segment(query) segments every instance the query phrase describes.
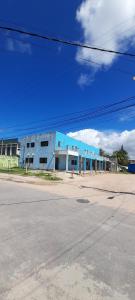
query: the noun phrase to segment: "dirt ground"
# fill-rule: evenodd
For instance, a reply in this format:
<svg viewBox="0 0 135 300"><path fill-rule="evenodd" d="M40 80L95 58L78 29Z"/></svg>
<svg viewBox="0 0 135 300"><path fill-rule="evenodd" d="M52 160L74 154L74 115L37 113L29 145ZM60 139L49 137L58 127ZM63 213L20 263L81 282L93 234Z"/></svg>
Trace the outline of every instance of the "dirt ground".
<svg viewBox="0 0 135 300"><path fill-rule="evenodd" d="M72 174L67 173L58 173L57 175L64 180L60 182L55 184L46 184L46 186L39 186L41 187L35 185L35 188L39 188L55 194L60 195L66 197L78 197L83 199L87 199L92 202L95 202L101 205L109 206L114 207L118 207L122 203L122 207L128 211L135 212L135 201L128 201L131 199L135 198L135 175L129 174L117 174L109 173L103 174L105 173L95 174L82 174L81 176L77 175L72 176Z"/></svg>

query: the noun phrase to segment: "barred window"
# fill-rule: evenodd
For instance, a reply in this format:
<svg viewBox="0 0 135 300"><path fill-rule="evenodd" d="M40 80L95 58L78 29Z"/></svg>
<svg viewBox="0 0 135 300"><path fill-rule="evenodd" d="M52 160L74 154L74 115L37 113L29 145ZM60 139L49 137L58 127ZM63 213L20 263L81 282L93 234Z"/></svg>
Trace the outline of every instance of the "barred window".
<svg viewBox="0 0 135 300"><path fill-rule="evenodd" d="M32 164L34 160L33 157L27 157L25 160L26 163Z"/></svg>
<svg viewBox="0 0 135 300"><path fill-rule="evenodd" d="M48 141L41 141L41 147L47 147L48 145Z"/></svg>
<svg viewBox="0 0 135 300"><path fill-rule="evenodd" d="M43 163L46 164L47 162L47 157L40 157L39 161L41 162L39 163Z"/></svg>

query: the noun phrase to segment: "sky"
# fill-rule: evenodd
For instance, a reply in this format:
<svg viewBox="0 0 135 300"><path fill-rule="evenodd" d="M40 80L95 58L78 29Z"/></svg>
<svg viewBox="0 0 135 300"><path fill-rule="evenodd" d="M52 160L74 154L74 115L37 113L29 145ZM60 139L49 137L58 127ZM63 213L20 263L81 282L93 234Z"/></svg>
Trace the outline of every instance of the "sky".
<svg viewBox="0 0 135 300"><path fill-rule="evenodd" d="M116 113L109 114L96 118L88 118L80 122L63 122L62 126L58 121L62 118L63 121L68 116L76 116L76 112L97 110L99 106L108 105L114 102L122 100L135 95L135 81L131 80L135 73L135 57L129 57L119 56L112 54L105 54L87 49L82 49L49 42L27 36L22 35L0 30L0 69L1 73L0 88L0 101L1 105L0 114L0 138L26 135L36 132L49 131L54 129L55 122L55 129L63 132L94 145L101 147L110 152L117 149L123 144L125 148L129 151L130 156L135 157L135 107L120 111ZM30 1L5 0L1 2L0 19L0 25L21 28L24 30L36 32L42 34L79 42L117 51L135 53L135 4L134 0L96 0L83 0L65 1L61 0L52 2L48 0Z"/></svg>

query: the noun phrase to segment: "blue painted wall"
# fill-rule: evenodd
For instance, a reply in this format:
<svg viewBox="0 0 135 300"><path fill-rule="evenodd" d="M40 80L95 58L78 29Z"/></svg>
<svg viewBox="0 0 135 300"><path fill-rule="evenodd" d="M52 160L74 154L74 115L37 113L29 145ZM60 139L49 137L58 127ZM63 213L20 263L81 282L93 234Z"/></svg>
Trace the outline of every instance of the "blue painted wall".
<svg viewBox="0 0 135 300"><path fill-rule="evenodd" d="M46 169L51 170L55 168L55 150L67 150L67 149L79 152L79 156L82 156L83 158L92 159L96 159L102 161L103 157L99 156L99 149L95 147L86 144L80 141L74 139L66 135L59 132L51 132L53 133L38 134L30 136L28 136L20 140L20 160L19 162L20 166L24 167L25 165L25 161L27 157L33 158L33 163L29 165L31 169ZM58 155L59 159L59 167L61 170L65 170L66 166L66 162L65 157L64 155ZM73 166L72 167L71 161L74 157L69 156L69 170L72 170ZM48 146L46 147L41 147L41 141L48 141ZM45 158L43 157L47 158L47 163L45 164L41 164L40 162L40 158ZM29 147L28 149L27 147L27 143L31 143L34 142L35 144L34 148ZM74 165L74 170L78 170L78 165Z"/></svg>
<svg viewBox="0 0 135 300"><path fill-rule="evenodd" d="M56 140L55 149L58 150L66 150L68 145L68 148L71 150L76 150L76 147L79 151L79 154L84 157L88 158L97 159L102 161L104 159L100 156L99 155L99 148L94 147L82 142L68 136L62 133L58 132L56 132ZM60 146L58 146L59 144L60 141ZM74 149L71 148L74 147Z"/></svg>

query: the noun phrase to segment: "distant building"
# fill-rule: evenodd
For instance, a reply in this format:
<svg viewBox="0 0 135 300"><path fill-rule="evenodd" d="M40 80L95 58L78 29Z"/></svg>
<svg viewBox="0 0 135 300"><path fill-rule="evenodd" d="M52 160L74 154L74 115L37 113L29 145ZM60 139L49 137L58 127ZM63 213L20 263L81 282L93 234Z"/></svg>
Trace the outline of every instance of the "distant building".
<svg viewBox="0 0 135 300"><path fill-rule="evenodd" d="M11 156L19 156L20 148L20 146L17 138L15 139L1 139L0 142L0 155Z"/></svg>
<svg viewBox="0 0 135 300"><path fill-rule="evenodd" d="M135 164L135 159L129 159L129 164Z"/></svg>
<svg viewBox="0 0 135 300"><path fill-rule="evenodd" d="M19 140L20 144L20 166L24 168L27 164L31 169L50 170L63 170L70 171L74 170L75 171L98 170L100 171L108 169L109 171L109 160L99 155L99 148L94 147L82 142L72 138L66 135L59 132L50 132L52 133L37 134L23 138Z"/></svg>

